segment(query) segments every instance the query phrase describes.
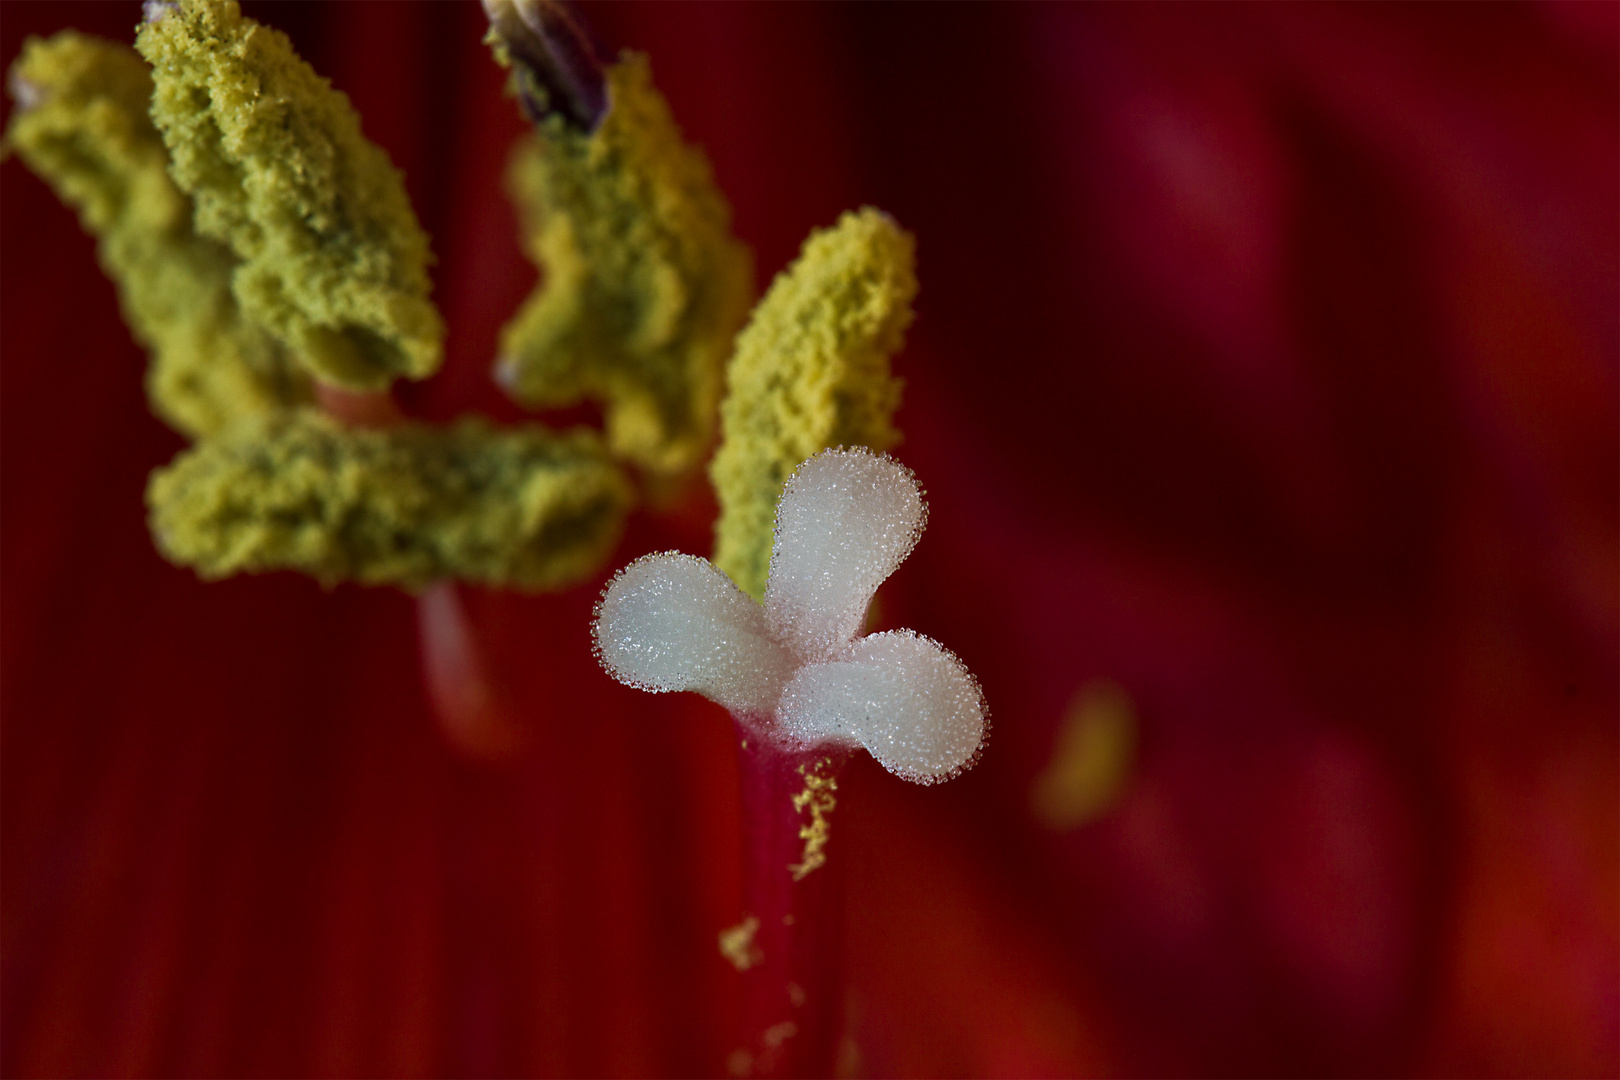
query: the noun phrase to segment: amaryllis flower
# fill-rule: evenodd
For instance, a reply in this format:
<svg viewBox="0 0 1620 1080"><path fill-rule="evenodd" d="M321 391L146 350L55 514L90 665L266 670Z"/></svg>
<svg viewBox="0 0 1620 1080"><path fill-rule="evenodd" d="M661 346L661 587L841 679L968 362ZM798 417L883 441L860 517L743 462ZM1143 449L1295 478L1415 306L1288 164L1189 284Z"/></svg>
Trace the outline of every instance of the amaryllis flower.
<svg viewBox="0 0 1620 1080"><path fill-rule="evenodd" d="M951 778L970 765L984 743L986 710L977 682L957 658L937 643L908 630L858 636L874 593L914 548L926 522L926 506L910 471L885 456L842 450L824 452L807 461L789 479L779 502L770 572L761 606L706 560L673 552L642 557L614 577L598 609L593 631L602 663L622 683L652 692L695 691L725 707L753 736L805 749L824 745L865 747L889 772L925 784Z"/></svg>
<svg viewBox="0 0 1620 1080"><path fill-rule="evenodd" d="M581 5L603 41L643 51L687 138L705 149L763 282L846 208L878 204L917 237L918 315L893 371L906 380L897 453L925 479L937 513L924 542L884 585L871 629L913 627L948 644L983 683L997 735L973 771L939 788L903 784L858 753L839 776L833 840L845 846L837 1068L846 1075L1614 1075L1620 1068L1620 700L1620 504L1617 37L1613 3L1485 5ZM722 1020L745 979L716 936L743 924L739 771L730 716L696 694L648 695L614 683L591 657L589 620L607 575L546 598L464 590L465 629L483 664L464 728L444 728L423 685L415 604L404 594L272 574L205 585L153 552L141 492L183 442L151 416L140 384L144 358L74 216L12 157L0 174L0 1072L19 1075L720 1075L740 1048ZM500 178L512 140L527 127L481 43L486 17L475 4L253 4L348 98L397 168L436 254L433 297L450 329L441 374L398 395L405 415L441 424L474 410L511 423L523 415L488 379L502 323L535 285ZM610 566L662 550L711 551L714 505L701 484L647 493L665 512L632 518ZM141 5L4 3L0 61L68 25L127 43ZM589 406L550 421L598 424Z"/></svg>

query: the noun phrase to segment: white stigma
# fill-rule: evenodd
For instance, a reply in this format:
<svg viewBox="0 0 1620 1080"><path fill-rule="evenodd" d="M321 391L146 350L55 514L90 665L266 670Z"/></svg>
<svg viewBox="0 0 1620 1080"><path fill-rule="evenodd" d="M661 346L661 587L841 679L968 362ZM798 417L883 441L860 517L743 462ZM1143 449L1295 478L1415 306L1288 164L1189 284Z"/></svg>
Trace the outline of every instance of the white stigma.
<svg viewBox="0 0 1620 1080"><path fill-rule="evenodd" d="M775 537L764 607L773 634L803 661L828 660L856 637L875 591L911 552L925 527L926 509L913 474L891 459L865 452L835 451L822 453L804 462L786 484L777 509Z"/></svg>
<svg viewBox="0 0 1620 1080"><path fill-rule="evenodd" d="M891 772L924 784L949 779L973 763L985 740L987 712L980 687L961 662L936 642L907 630L857 637L873 593L913 549L925 525L926 508L912 473L888 457L861 450L836 450L811 457L788 482L778 506L775 542L763 607L706 561L674 552L644 557L620 572L605 591L593 629L598 656L611 675L623 683L656 692L695 689L787 746L839 745L864 747Z"/></svg>

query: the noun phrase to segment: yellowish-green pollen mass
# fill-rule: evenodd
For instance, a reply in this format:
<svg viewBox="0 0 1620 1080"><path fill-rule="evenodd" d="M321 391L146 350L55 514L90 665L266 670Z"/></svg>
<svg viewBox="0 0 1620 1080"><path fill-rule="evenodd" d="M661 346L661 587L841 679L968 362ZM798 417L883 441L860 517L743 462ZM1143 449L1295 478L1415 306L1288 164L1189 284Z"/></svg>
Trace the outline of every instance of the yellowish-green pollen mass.
<svg viewBox="0 0 1620 1080"><path fill-rule="evenodd" d="M329 584L342 580L418 587L445 577L527 589L563 588L595 573L618 536L634 490L593 432L555 433L534 425L502 430L472 419L444 429L409 423L384 430L352 429L302 406L312 398L309 374L349 387L383 385L395 374L425 375L436 364L442 328L426 297L428 250L396 174L381 151L364 141L348 104L293 55L284 37L242 18L231 3L185 3L142 27L139 43L156 72L129 47L71 32L29 42L10 76L18 105L5 141L71 205L98 240L100 260L118 285L127 318L154 356L147 383L157 412L200 443L154 474L148 494L153 532L164 555L210 578L280 568L301 570Z"/></svg>
<svg viewBox="0 0 1620 1080"><path fill-rule="evenodd" d="M286 36L243 16L234 0L184 0L158 11L137 33L136 48L152 66L151 116L169 149L172 177L194 199L196 231L227 244L239 260L230 287L246 315L279 338L316 378L354 390L381 390L395 377L424 378L440 365L444 327L429 297L429 244L412 211L401 177L382 150L366 140L350 102L295 54Z"/></svg>
<svg viewBox="0 0 1620 1080"><path fill-rule="evenodd" d="M383 389L394 376L425 377L439 364L444 327L428 296L429 246L387 155L364 139L348 100L297 58L284 36L243 17L232 0L188 0L160 7L138 33L137 50L67 32L29 45L11 74L19 102L6 142L81 213L138 336L154 355L147 383L157 411L200 444L154 474L148 493L153 531L164 555L209 577L286 567L324 580L417 587L445 577L530 589L559 588L593 574L617 536L634 491L613 458L665 475L695 467L710 445L723 381L722 442L710 468L720 501L716 563L755 597L763 594L781 485L801 461L832 445L892 446L901 383L888 370L912 316L914 241L885 214L866 208L813 235L738 333L752 296L751 255L730 233L730 212L700 151L685 143L641 56L628 55L606 71L608 109L593 132L549 116L517 151L508 178L544 281L503 332L501 378L519 400L550 408L592 398L605 404L606 436L465 421L444 430L411 423L383 430L348 428L301 406L311 398L309 376L355 390Z"/></svg>
<svg viewBox="0 0 1620 1080"><path fill-rule="evenodd" d="M794 264L778 275L739 336L728 371L728 392L721 408L722 442L709 470L720 502L714 563L748 593L762 599L769 569L775 510L785 482L800 463L824 449L840 445L886 450L899 440L891 419L899 403L902 383L890 374L889 357L901 347L916 290L913 238L883 212L868 208L844 214L834 227L812 233Z"/></svg>
<svg viewBox="0 0 1620 1080"><path fill-rule="evenodd" d="M116 285L126 320L152 357L145 384L154 410L175 429L195 439L219 431L236 419L303 402L310 397L308 382L276 339L245 318L229 287L237 259L225 245L194 233L191 201L168 177L168 152L147 113L153 86L148 67L129 46L65 30L46 40L29 38L9 75L16 106L4 141L79 214L83 226L98 239L98 260Z"/></svg>
<svg viewBox="0 0 1620 1080"><path fill-rule="evenodd" d="M330 584L340 581L420 587L444 577L524 589L555 589L576 583L596 571L616 541L633 492L620 472L604 455L598 435L581 430L557 434L536 425L498 429L477 418L439 429L413 423L382 429L350 428L314 410L295 410L237 426L224 436L200 444L154 473L147 492L153 534L165 556L211 579L246 571L295 569Z"/></svg>
<svg viewBox="0 0 1620 1080"><path fill-rule="evenodd" d="M548 117L516 150L508 175L508 188L523 217L528 253L542 269L543 279L501 335L499 378L515 398L532 407L560 407L588 399L603 403L609 451L652 472L675 473L698 465L709 447L725 360L752 301L752 256L730 233L730 211L701 152L685 142L662 96L654 88L645 57L629 54L607 70L609 110L593 134L569 126L561 116Z"/></svg>

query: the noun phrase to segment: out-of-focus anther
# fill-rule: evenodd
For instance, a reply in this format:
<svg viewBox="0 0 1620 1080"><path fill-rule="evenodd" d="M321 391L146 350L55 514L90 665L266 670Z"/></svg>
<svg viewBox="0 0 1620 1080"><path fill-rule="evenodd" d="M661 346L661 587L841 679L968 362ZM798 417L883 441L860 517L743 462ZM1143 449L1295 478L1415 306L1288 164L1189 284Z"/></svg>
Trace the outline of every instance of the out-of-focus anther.
<svg viewBox="0 0 1620 1080"><path fill-rule="evenodd" d="M526 114L534 123L556 113L587 133L595 130L608 109L602 54L578 9L566 0L483 0L495 44L503 48L514 72L517 90Z"/></svg>

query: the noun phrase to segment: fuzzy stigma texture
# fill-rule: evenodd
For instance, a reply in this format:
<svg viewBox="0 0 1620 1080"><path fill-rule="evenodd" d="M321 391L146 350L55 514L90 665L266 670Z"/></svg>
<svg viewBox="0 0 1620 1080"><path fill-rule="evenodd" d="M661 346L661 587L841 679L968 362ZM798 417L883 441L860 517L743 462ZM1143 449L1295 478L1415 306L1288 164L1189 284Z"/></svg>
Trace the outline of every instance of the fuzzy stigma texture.
<svg viewBox="0 0 1620 1080"><path fill-rule="evenodd" d="M148 67L129 46L65 30L47 39L29 38L8 78L16 104L4 142L77 213L84 228L96 238L99 263L116 286L126 320L151 357L146 384L151 407L172 427L193 439L211 435L238 419L309 401L309 382L276 338L245 317L230 288L239 261L226 245L195 233L191 199L170 180L168 152L148 113L153 87Z"/></svg>
<svg viewBox="0 0 1620 1080"><path fill-rule="evenodd" d="M521 213L527 253L542 270L542 281L501 334L498 379L516 399L532 407L567 406L588 398L604 405L609 452L655 473L676 473L698 465L710 446L725 360L753 299L752 254L730 231L730 210L701 151L684 141L666 102L654 87L645 57L628 53L606 71L609 110L596 130L589 134L552 115L516 148L508 173L508 190Z"/></svg>
<svg viewBox="0 0 1620 1080"><path fill-rule="evenodd" d="M232 275L232 289L246 316L270 332L318 379L352 390L382 390L396 377L424 378L438 368L442 355L443 323L429 296L430 245L412 210L401 176L381 149L365 139L350 101L296 55L286 36L243 16L234 0L182 0L140 26L135 47L153 68L152 118L170 152L172 177L194 199L196 231L227 245L240 261Z"/></svg>
<svg viewBox="0 0 1620 1080"><path fill-rule="evenodd" d="M451 577L487 585L539 591L567 587L592 574L616 543L633 491L591 431L555 433L534 425L499 430L475 418L441 429L410 423L382 429L352 429L313 410L299 410L235 427L222 438L205 441L154 473L147 494L152 530L161 551L175 563L193 567L204 579L244 572L294 568L330 585L342 581L417 587Z"/></svg>
<svg viewBox="0 0 1620 1080"><path fill-rule="evenodd" d="M921 784L940 783L973 766L988 734L988 710L981 688L963 662L937 642L905 629L860 637L860 619L876 589L911 552L927 516L915 476L889 457L858 449L825 451L801 465L786 485L777 513L776 547L763 603L752 599L708 561L674 551L644 556L620 571L605 590L592 627L597 656L611 676L627 685L654 692L696 691L728 709L746 735L788 753L864 747L890 772ZM818 844L810 842L799 865L814 870Z"/></svg>
<svg viewBox="0 0 1620 1080"><path fill-rule="evenodd" d="M883 451L900 440L891 420L900 400L902 381L890 375L890 356L901 348L917 288L913 238L882 212L870 207L844 214L833 227L811 234L796 261L776 278L739 337L728 371L727 393L721 407L721 445L709 468L721 508L716 527L716 564L755 599L763 597L770 566L775 510L785 482L802 461L825 449L841 445Z"/></svg>

